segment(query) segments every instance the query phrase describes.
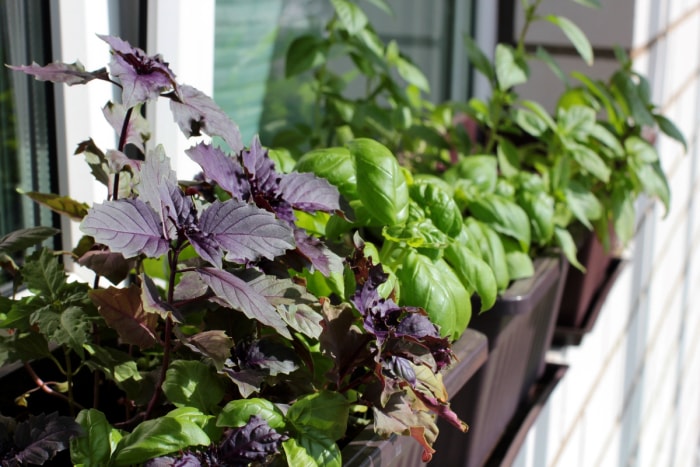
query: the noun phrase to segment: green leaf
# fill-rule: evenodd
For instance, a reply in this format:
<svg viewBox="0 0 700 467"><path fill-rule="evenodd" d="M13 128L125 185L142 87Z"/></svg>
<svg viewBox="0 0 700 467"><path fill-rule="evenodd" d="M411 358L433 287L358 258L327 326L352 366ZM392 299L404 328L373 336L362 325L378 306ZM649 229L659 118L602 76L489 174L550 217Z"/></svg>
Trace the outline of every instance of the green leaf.
<svg viewBox="0 0 700 467"><path fill-rule="evenodd" d="M616 187L612 193L612 204L613 224L615 232L623 245L628 243L634 237L635 221L636 215L634 205L634 200L630 191L624 187Z"/></svg>
<svg viewBox="0 0 700 467"><path fill-rule="evenodd" d="M475 239L479 247L483 259L489 265L493 272L495 277L499 292L505 290L508 286L510 282L510 278L508 274L507 264L504 247L500 236L490 227L482 223L471 217L467 217L465 223L469 232Z"/></svg>
<svg viewBox="0 0 700 467"><path fill-rule="evenodd" d="M405 244L413 248L443 249L450 240L445 233L437 227L420 206L415 201L411 201L409 205L409 217L405 223L389 226L385 226L382 230L383 237L388 241Z"/></svg>
<svg viewBox="0 0 700 467"><path fill-rule="evenodd" d="M466 51L471 65L472 65L488 79L492 86L495 86L496 82L496 77L490 59L483 53L474 39L469 34L464 34L463 38Z"/></svg>
<svg viewBox="0 0 700 467"><path fill-rule="evenodd" d="M86 362L87 366L93 370L100 370L110 379L119 384L131 379L137 381L143 379L138 370L137 365L132 356L125 352L109 347L102 347L90 344L86 344L83 348L91 355L92 359Z"/></svg>
<svg viewBox="0 0 700 467"><path fill-rule="evenodd" d="M575 181L570 181L569 185L564 191L567 206L575 217L584 225L589 229L594 229L591 221L599 219L603 214L603 206L593 193L581 184Z"/></svg>
<svg viewBox="0 0 700 467"><path fill-rule="evenodd" d="M677 141L683 145L684 151L688 151L686 140L682 132L678 128L671 120L660 114L654 114L653 117L662 132L671 138Z"/></svg>
<svg viewBox="0 0 700 467"><path fill-rule="evenodd" d="M535 101L527 100L523 100L522 105L536 114L538 118L544 122L549 129L556 130L556 124L553 119L549 112L539 103Z"/></svg>
<svg viewBox="0 0 700 467"><path fill-rule="evenodd" d="M85 203L79 202L68 197L50 193L26 192L19 191L23 194L40 204L47 207L56 213L68 216L71 220L80 221L86 216L89 208L89 205Z"/></svg>
<svg viewBox="0 0 700 467"><path fill-rule="evenodd" d="M107 465L111 455L110 434L112 428L103 413L95 409L84 409L77 415L76 420L82 427L84 431L84 435L70 440L70 448L71 460L74 464L78 464L88 467L99 467Z"/></svg>
<svg viewBox="0 0 700 467"><path fill-rule="evenodd" d="M612 150L614 155L617 157L624 157L625 151L617 136L610 131L604 126L597 122L593 127L591 132L591 136L599 141Z"/></svg>
<svg viewBox="0 0 700 467"><path fill-rule="evenodd" d="M596 124L596 117L594 109L586 106L573 106L566 109L559 110L558 115L558 133L561 138L565 138L570 137L578 140L582 140L586 139L593 129Z"/></svg>
<svg viewBox="0 0 700 467"><path fill-rule="evenodd" d="M433 260L412 250L407 250L406 256L402 264L397 267L396 273L401 289L400 305L423 307L428 314L432 322L438 326L443 337L458 338L466 328L471 318L470 296L455 273L444 260Z"/></svg>
<svg viewBox="0 0 700 467"><path fill-rule="evenodd" d="M307 430L283 442L283 448L286 456L287 464L291 466L310 467L342 467L342 459L340 450L336 444L322 433L320 433L315 430Z"/></svg>
<svg viewBox="0 0 700 467"><path fill-rule="evenodd" d="M541 245L547 245L552 238L554 226L554 199L547 193L543 191L523 190L518 193L518 202L529 217L533 241Z"/></svg>
<svg viewBox="0 0 700 467"><path fill-rule="evenodd" d="M246 425L252 415L256 415L266 421L270 426L276 430L284 430L286 423L284 415L278 407L268 400L259 398L252 398L248 399L240 399L234 400L226 404L217 418L216 425L220 427L240 427Z"/></svg>
<svg viewBox="0 0 700 467"><path fill-rule="evenodd" d="M66 282L66 276L63 268L59 263L59 259L46 249L42 249L38 256L34 256L27 262L22 270L27 286L31 291L52 301L59 299L61 292L65 286Z"/></svg>
<svg viewBox="0 0 700 467"><path fill-rule="evenodd" d="M346 0L331 0L331 2L341 23L350 35L355 35L367 25L368 20L365 14L358 6L351 2Z"/></svg>
<svg viewBox="0 0 700 467"><path fill-rule="evenodd" d="M390 226L405 222L409 213L409 192L406 179L391 151L381 144L373 140L365 138L360 138L349 142L347 146L355 161L357 180L357 190L358 196L372 217L382 225Z"/></svg>
<svg viewBox="0 0 700 467"><path fill-rule="evenodd" d="M445 178L453 182L459 179L464 180L467 185L477 187L479 192L494 192L498 178L498 159L492 155L470 155L462 159L452 168L445 174Z"/></svg>
<svg viewBox="0 0 700 467"><path fill-rule="evenodd" d="M514 144L505 138L499 138L499 143L497 149L498 169L499 167L500 172L504 177L509 178L513 177L520 173L521 167L518 151Z"/></svg>
<svg viewBox="0 0 700 467"><path fill-rule="evenodd" d="M162 386L163 392L170 402L179 407L187 406L196 408L206 413L213 413L224 394L224 388L213 368L201 362L196 361L176 360L169 367L166 373L166 378Z"/></svg>
<svg viewBox="0 0 700 467"><path fill-rule="evenodd" d="M444 255L446 260L451 266L467 290L476 292L480 298L481 304L481 310L475 310L479 312L490 309L495 303L497 297L498 289L494 273L490 266L479 256L470 250L467 245L455 243L444 250Z"/></svg>
<svg viewBox="0 0 700 467"><path fill-rule="evenodd" d="M583 83L585 87L592 95L596 97L601 104L605 107L608 119L618 133L622 133L626 122L626 116L621 114L608 87L599 81L595 80L580 72L574 71L570 75Z"/></svg>
<svg viewBox="0 0 700 467"><path fill-rule="evenodd" d="M567 148L572 157L585 172L589 173L598 179L606 183L608 182L610 178L611 170L604 160L594 151L587 146L575 143L571 143Z"/></svg>
<svg viewBox="0 0 700 467"><path fill-rule="evenodd" d="M670 207L670 188L665 174L658 161L651 164L645 164L638 167L635 171L636 175L642 186L644 193L649 196L656 197L663 203L665 210L665 215L667 215Z"/></svg>
<svg viewBox="0 0 700 467"><path fill-rule="evenodd" d="M56 344L66 346L73 350L83 359L84 351L83 345L89 342L92 329L92 322L81 308L75 306L71 306L66 308L59 313L51 312L47 310L38 310L32 314L31 319L32 324L36 324L44 335L52 342Z"/></svg>
<svg viewBox="0 0 700 467"><path fill-rule="evenodd" d="M511 280L516 280L531 277L534 273L534 266L531 257L526 253L520 250L516 242L506 238L504 238L503 243L506 255L506 259L509 275Z"/></svg>
<svg viewBox="0 0 700 467"><path fill-rule="evenodd" d="M633 159L636 164L641 165L657 162L658 160L658 153L654 147L642 138L635 136L630 136L624 142L624 146L626 151Z"/></svg>
<svg viewBox="0 0 700 467"><path fill-rule="evenodd" d="M0 238L0 253L4 253L8 254L23 250L40 243L61 231L55 228L38 226L14 231L7 234Z"/></svg>
<svg viewBox="0 0 700 467"><path fill-rule="evenodd" d="M473 216L477 219L487 224L500 233L510 236L520 242L522 250L527 252L531 239L530 223L527 213L516 203L510 200L494 194L484 194L484 196L474 200L470 203L468 207Z"/></svg>
<svg viewBox="0 0 700 467"><path fill-rule="evenodd" d="M295 170L299 172L311 172L318 176L326 179L332 184L337 187L341 194L349 200L358 199L356 171L350 151L348 149L336 147L323 149L314 150L303 155L296 164Z"/></svg>
<svg viewBox="0 0 700 467"><path fill-rule="evenodd" d="M417 181L409 188L410 196L421 208L425 214L439 230L451 237L457 236L462 231L462 216L461 212L451 196L437 185L426 181Z"/></svg>
<svg viewBox="0 0 700 467"><path fill-rule="evenodd" d="M541 119L533 112L526 109L515 109L514 114L514 121L519 126L527 133L537 138L544 134L548 129L546 122Z"/></svg>
<svg viewBox="0 0 700 467"><path fill-rule="evenodd" d="M318 67L326 62L326 47L323 41L312 35L303 35L293 40L288 49L285 61L285 76L288 78Z"/></svg>
<svg viewBox="0 0 700 467"><path fill-rule="evenodd" d="M638 86L626 72L622 71L617 71L612 78L612 83L614 87L621 95L625 107L629 117L633 119L637 125L655 126L656 121L647 107L648 103L642 97Z"/></svg>
<svg viewBox="0 0 700 467"><path fill-rule="evenodd" d="M569 86L569 82L568 78L559 65L552 56L548 53L546 49L539 45L536 50L535 56L546 64L558 79L562 82L568 87Z"/></svg>
<svg viewBox="0 0 700 467"><path fill-rule="evenodd" d="M141 463L153 458L177 452L191 446L208 446L212 442L204 431L195 423L167 416L143 422L136 427L133 432L123 437L119 442L112 456L113 465L122 466Z"/></svg>
<svg viewBox="0 0 700 467"><path fill-rule="evenodd" d="M224 430L216 425L215 416L202 413L199 409L185 406L172 410L166 414L166 416L186 423L190 422L194 423L204 431L211 440L219 440Z"/></svg>
<svg viewBox="0 0 700 467"><path fill-rule="evenodd" d="M311 428L321 433L333 440L338 440L346 434L349 408L349 402L342 394L330 391L321 391L321 392L310 394L301 398L290 407L287 413L287 419L297 428L304 426L303 430Z"/></svg>
<svg viewBox="0 0 700 467"><path fill-rule="evenodd" d="M505 92L512 87L526 82L528 78L529 73L526 62L521 58L513 48L504 44L497 44L495 54L495 68L498 81L499 89Z"/></svg>
<svg viewBox="0 0 700 467"><path fill-rule="evenodd" d="M570 264L571 264L582 272L586 271L585 267L577 260L577 250L576 245L571 234L567 229L560 227L555 227L555 238L559 246Z"/></svg>
<svg viewBox="0 0 700 467"><path fill-rule="evenodd" d="M593 65L593 51L590 43L586 36L578 26L568 19L564 17L553 15L548 15L543 18L553 24L559 27L571 42L585 62L589 65Z"/></svg>
<svg viewBox="0 0 700 467"><path fill-rule="evenodd" d="M428 93L430 92L430 87L427 79L421 70L407 59L400 57L397 62L397 71L404 80L410 84L412 84L422 91Z"/></svg>

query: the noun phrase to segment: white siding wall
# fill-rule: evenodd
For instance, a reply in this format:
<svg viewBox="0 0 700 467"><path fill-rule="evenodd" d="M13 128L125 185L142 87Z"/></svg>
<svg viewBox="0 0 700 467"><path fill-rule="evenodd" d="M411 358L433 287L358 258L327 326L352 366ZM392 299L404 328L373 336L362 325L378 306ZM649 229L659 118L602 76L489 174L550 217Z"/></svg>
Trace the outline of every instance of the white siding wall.
<svg viewBox="0 0 700 467"><path fill-rule="evenodd" d="M620 2L604 2L606 14L568 15L582 25L596 46L622 45L632 50L636 69L650 78L655 102L660 104L665 114L680 126L690 143L686 155L680 146L667 138L659 138L657 145L672 188L672 208L666 219L661 205L640 201L638 205L639 218L635 242L628 250L629 261L605 303L596 326L579 347L562 348L549 356L570 364L570 369L529 434L516 462L518 466L559 466L563 467L616 466L697 466L700 435L700 308L695 301L700 299L700 197L698 138L700 116L700 0L627 0ZM528 92L539 93L545 100L551 91L550 78L544 77L531 84ZM599 61L592 73L607 76L607 61ZM537 37L537 42L545 42L556 36ZM542 11L549 11L546 0Z"/></svg>

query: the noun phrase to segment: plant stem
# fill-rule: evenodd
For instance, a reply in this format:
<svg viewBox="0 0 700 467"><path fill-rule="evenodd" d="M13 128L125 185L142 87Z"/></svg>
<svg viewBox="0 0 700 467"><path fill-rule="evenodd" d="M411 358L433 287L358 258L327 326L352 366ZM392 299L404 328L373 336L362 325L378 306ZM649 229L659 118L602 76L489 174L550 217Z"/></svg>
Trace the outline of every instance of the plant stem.
<svg viewBox="0 0 700 467"><path fill-rule="evenodd" d="M159 398L161 392L161 388L165 380L170 361L170 357L172 346L172 333L173 323L172 319L169 315L166 319L164 335L164 343L162 367L158 381L152 397L148 404L145 415L145 419L149 418ZM168 252L169 265L170 269L167 297L167 301L171 306L174 301L174 289L177 272L177 263L181 245L177 246Z"/></svg>
<svg viewBox="0 0 700 467"><path fill-rule="evenodd" d="M30 376L37 386L39 388L46 393L52 396L56 397L65 401L71 406L71 411L73 408L84 409L84 407L78 403L69 399L70 398L61 393L53 390L50 386L39 377L28 362L24 362L24 366Z"/></svg>
<svg viewBox="0 0 700 467"><path fill-rule="evenodd" d="M68 349L64 349L64 356L66 364L66 374L68 389L68 397L70 406L71 416L75 416L75 402L73 390L73 376L72 363L70 357L70 353Z"/></svg>
<svg viewBox="0 0 700 467"><path fill-rule="evenodd" d="M542 0L536 0L533 4L527 7L525 11L525 21L517 42L517 48L520 52L524 52L525 41L527 33L531 25L537 18L535 14Z"/></svg>
<svg viewBox="0 0 700 467"><path fill-rule="evenodd" d="M131 117L133 111L133 107L130 107L126 112L125 118L123 123L119 141L118 146L118 151L123 152L124 148L126 144L126 140L128 132L128 128ZM119 172L116 172L114 176L114 184L112 197L113 201L118 199L119 184L120 176Z"/></svg>

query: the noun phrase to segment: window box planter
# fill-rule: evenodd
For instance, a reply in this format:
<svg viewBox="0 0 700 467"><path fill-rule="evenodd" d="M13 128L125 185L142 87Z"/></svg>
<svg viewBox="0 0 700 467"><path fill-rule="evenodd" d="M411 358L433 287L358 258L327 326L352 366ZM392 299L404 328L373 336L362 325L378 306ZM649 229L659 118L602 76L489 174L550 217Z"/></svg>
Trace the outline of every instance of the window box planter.
<svg viewBox="0 0 700 467"><path fill-rule="evenodd" d="M624 262L614 252L607 252L593 232L581 230L575 233L578 247L578 254L580 261L586 268L585 274L572 267L568 273L558 314L553 341L555 345L579 345L584 335L592 330L607 295L618 276ZM615 241L614 232L611 231L611 244Z"/></svg>
<svg viewBox="0 0 700 467"><path fill-rule="evenodd" d="M385 440L374 433L372 426L368 426L342 450L343 462L344 467L360 467L377 465L386 466L396 466L425 465L421 460L422 447L413 439L407 436L393 435ZM479 332L468 328L460 339L454 343L453 350L457 357L457 362L444 373L444 383L449 395L456 394L473 376L487 360L487 341L486 336ZM462 438L467 438L469 434L459 433L450 425L441 430L439 438L452 431Z"/></svg>
<svg viewBox="0 0 700 467"><path fill-rule="evenodd" d="M568 369L567 365L548 363L542 376L533 386L525 402L521 404L502 438L485 465L487 467L511 466L518 455L527 435L555 388L564 377Z"/></svg>
<svg viewBox="0 0 700 467"><path fill-rule="evenodd" d="M481 466L496 447L521 404L526 401L531 388L544 373L546 352L550 347L556 316L569 263L558 258L541 258L535 261L535 274L530 278L517 281L498 299L494 308L473 318L470 327L484 333L489 341L489 357L485 364L451 401L452 409L471 427L466 436L460 437L446 430L436 441L435 465L454 465Z"/></svg>
<svg viewBox="0 0 700 467"><path fill-rule="evenodd" d="M557 324L553 338L553 345L560 346L580 345L585 335L591 332L598 318L600 312L609 292L625 266L626 261L619 258L612 258L608 264L606 270L602 279L594 293L590 304L584 315L581 323L577 326L570 326ZM563 298L567 298L566 294Z"/></svg>

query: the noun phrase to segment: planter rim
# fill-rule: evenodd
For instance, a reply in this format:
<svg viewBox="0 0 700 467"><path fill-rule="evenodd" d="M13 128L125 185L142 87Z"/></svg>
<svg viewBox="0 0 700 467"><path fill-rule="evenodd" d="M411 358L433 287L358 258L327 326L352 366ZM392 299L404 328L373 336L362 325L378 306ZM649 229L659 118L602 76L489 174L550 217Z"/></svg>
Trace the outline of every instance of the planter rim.
<svg viewBox="0 0 700 467"><path fill-rule="evenodd" d="M530 301L534 303L538 302L542 297L558 279L564 266L564 259L559 257L540 257L535 259L534 264L535 265L533 276L515 281L496 299L503 302L515 302ZM483 313L489 313L493 310L487 310ZM511 307L506 307L512 314Z"/></svg>

